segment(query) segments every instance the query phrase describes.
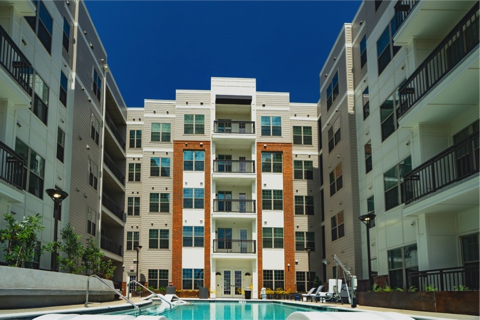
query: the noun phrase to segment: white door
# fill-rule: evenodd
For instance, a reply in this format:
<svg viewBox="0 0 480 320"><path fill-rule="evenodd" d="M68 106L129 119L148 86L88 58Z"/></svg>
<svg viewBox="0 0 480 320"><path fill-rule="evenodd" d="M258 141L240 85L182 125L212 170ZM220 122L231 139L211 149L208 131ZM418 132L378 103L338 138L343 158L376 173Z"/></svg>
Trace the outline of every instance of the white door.
<svg viewBox="0 0 480 320"><path fill-rule="evenodd" d="M240 252L243 253L247 253L247 247L248 245L246 239L247 241L247 230L240 230L240 235L241 245Z"/></svg>
<svg viewBox="0 0 480 320"><path fill-rule="evenodd" d="M222 274L223 278L223 297L238 297L242 295L241 291L242 287L242 271L240 270L223 270Z"/></svg>
<svg viewBox="0 0 480 320"><path fill-rule="evenodd" d="M246 193L239 193L239 212L244 213L242 212L246 212Z"/></svg>

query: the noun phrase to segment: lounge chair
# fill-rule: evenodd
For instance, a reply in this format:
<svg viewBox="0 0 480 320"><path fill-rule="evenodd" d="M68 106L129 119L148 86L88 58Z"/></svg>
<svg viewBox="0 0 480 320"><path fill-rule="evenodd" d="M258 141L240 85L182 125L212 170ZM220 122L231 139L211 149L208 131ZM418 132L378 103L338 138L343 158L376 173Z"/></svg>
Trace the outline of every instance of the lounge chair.
<svg viewBox="0 0 480 320"><path fill-rule="evenodd" d="M342 284L342 280L340 279L329 279L329 283L328 292L320 292L318 297L320 301L324 302L331 299L335 296L337 292L339 293L341 289ZM337 286L339 289L337 290Z"/></svg>
<svg viewBox="0 0 480 320"><path fill-rule="evenodd" d="M306 294L302 294L302 297L305 298L305 302L307 300L309 296L313 293L313 290L314 292L316 288L314 287L315 288L311 288Z"/></svg>
<svg viewBox="0 0 480 320"><path fill-rule="evenodd" d="M322 290L324 287L324 285L320 285L322 286L319 286L317 290L316 289L315 293L312 292L311 294L307 295L307 302L309 297L310 299L310 301L313 302L314 297L316 302L318 297L319 299Z"/></svg>

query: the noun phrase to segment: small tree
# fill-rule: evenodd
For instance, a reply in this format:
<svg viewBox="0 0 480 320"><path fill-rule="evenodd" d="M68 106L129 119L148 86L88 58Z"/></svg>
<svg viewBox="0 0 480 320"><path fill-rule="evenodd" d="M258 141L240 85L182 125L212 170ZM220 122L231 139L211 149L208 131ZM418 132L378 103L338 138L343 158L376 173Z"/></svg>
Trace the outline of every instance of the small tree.
<svg viewBox="0 0 480 320"><path fill-rule="evenodd" d="M114 272L116 268L113 264L111 260L105 260L103 253L97 245L96 241L92 238L88 238L86 247L82 258L85 270L89 274L95 274L108 279L113 277Z"/></svg>
<svg viewBox="0 0 480 320"><path fill-rule="evenodd" d="M7 245L4 249L4 258L8 265L16 267L24 267L26 262L33 260L36 253L41 254L48 247L44 246L39 248L37 241L37 233L45 228L40 224L41 217L40 213L33 216L24 217L22 222L17 222L11 214L5 214L4 219L7 223L7 228L0 230L0 243L7 243Z"/></svg>
<svg viewBox="0 0 480 320"><path fill-rule="evenodd" d="M74 232L74 228L69 224L61 231L61 242L56 244L58 251L63 254L63 258L61 255L58 255L58 262L61 269L67 272L75 274L83 271L84 267L81 263L84 254L85 248L79 240L81 237Z"/></svg>

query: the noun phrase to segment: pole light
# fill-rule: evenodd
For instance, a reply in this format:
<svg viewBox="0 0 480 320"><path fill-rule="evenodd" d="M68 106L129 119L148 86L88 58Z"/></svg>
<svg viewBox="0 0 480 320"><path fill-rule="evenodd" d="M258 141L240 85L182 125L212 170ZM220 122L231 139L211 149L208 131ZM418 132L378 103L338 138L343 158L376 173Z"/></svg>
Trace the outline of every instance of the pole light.
<svg viewBox="0 0 480 320"><path fill-rule="evenodd" d="M135 246L134 248L137 252L137 256L136 263L137 264L136 271L136 281L139 282L140 282L139 279L139 252L142 248L142 246L138 245L139 246Z"/></svg>
<svg viewBox="0 0 480 320"><path fill-rule="evenodd" d="M373 286L373 279L371 273L371 266L370 245L370 231L371 225L374 220L376 216L374 213L368 213L370 214L363 215L359 217L360 221L366 225L367 229L367 234L366 232L367 238L367 256L368 262L367 260L368 266L368 274L369 284L370 290Z"/></svg>
<svg viewBox="0 0 480 320"><path fill-rule="evenodd" d="M58 224L60 213L60 203L68 197L68 193L64 191L51 188L53 189L46 189L45 191L50 198L54 201L54 237L53 239L55 243L58 239ZM57 252L55 249L51 256L51 268L56 271L58 271L57 260Z"/></svg>
<svg viewBox="0 0 480 320"><path fill-rule="evenodd" d="M304 250L307 252L308 256L308 281L309 279L308 284L309 286L306 291L307 291L313 287L312 283L310 267L310 252L313 250L309 247L306 247Z"/></svg>

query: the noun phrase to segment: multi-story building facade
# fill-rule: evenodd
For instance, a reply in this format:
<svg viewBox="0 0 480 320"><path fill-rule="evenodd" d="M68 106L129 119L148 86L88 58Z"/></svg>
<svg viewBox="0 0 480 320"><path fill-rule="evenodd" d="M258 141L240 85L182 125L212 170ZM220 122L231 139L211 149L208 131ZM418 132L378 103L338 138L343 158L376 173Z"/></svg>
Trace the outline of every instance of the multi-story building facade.
<svg viewBox="0 0 480 320"><path fill-rule="evenodd" d="M479 8L478 1L402 1L363 1L353 22L344 27L352 33L344 40L345 48L351 48L351 60L347 62L346 70L334 66L332 60L337 54L334 47L321 75L339 72L339 80L353 76L352 87L347 89L353 100L355 123L356 152L352 152L350 159L357 157L358 167L358 181L359 206L354 208L356 216L375 213L375 222L370 231L370 243L372 274L386 277L390 286L407 288L412 285L421 288L429 284L443 290L451 290L462 285L478 289L479 237L479 164L478 160L479 82ZM367 279L366 228L361 224L363 256L362 278ZM446 285L432 278L442 270L455 275L458 280ZM322 115L322 128L328 130L326 117ZM357 242L359 233L348 235ZM329 103L322 100L322 111ZM329 199L325 199L327 213ZM330 81L328 77L322 87Z"/></svg>
<svg viewBox="0 0 480 320"><path fill-rule="evenodd" d="M305 290L309 270L321 276L322 264L320 198L315 196L320 187L318 164L317 104L290 103L288 93L256 92L256 79L212 78L211 90L177 90L175 101L146 100L144 108L129 108L127 121L129 140L127 152L128 176L126 191L127 220L125 231L125 283L136 278L155 288L166 287L170 281L177 289L189 290L207 287L214 296L231 297L242 295L242 290L252 290L252 297L258 297L261 287Z"/></svg>
<svg viewBox="0 0 480 320"><path fill-rule="evenodd" d="M59 231L70 222L85 243L88 237L95 237L108 258L113 259L118 268L117 280L121 279L122 268L123 218L125 159L125 135L126 107L118 88L107 67L107 56L83 1L0 1L0 82L0 179L0 214L12 213L19 222L25 217L39 213L42 217L42 224L45 228L37 238L43 245L52 241L56 223ZM58 220L54 216L54 202L44 193L49 187L66 191L70 195L62 202ZM44 254L31 263L34 268L50 269L52 261L49 254Z"/></svg>

